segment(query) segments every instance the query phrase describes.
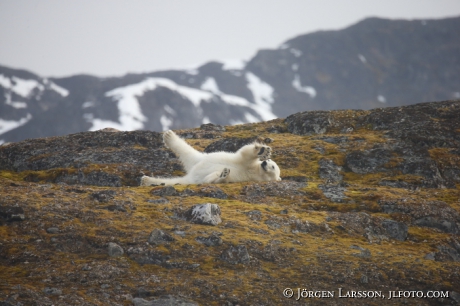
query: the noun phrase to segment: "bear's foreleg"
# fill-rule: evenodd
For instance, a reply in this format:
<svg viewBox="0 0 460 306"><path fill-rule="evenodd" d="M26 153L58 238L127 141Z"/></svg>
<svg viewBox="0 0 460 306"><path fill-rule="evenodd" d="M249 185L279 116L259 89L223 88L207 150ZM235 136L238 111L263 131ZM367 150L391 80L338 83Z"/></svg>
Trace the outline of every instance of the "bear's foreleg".
<svg viewBox="0 0 460 306"><path fill-rule="evenodd" d="M236 154L238 154L242 161L242 162L251 163L258 160L263 161L270 159L271 155L271 148L268 146L258 143L255 143L244 146L237 151Z"/></svg>

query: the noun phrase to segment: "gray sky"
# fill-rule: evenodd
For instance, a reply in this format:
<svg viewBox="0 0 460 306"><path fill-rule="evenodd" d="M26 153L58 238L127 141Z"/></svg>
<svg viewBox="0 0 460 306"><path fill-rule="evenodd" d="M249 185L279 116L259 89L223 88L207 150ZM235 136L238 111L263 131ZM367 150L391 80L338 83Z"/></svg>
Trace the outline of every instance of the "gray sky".
<svg viewBox="0 0 460 306"><path fill-rule="evenodd" d="M133 72L150 72L164 69L193 67L210 60L227 59L249 59L260 48L276 48L289 38L319 30L341 29L368 17L382 17L394 19L427 19L460 16L460 0L253 0L53 0L0 0L0 65L26 69L43 76L65 76L81 73L103 76L115 76Z"/></svg>

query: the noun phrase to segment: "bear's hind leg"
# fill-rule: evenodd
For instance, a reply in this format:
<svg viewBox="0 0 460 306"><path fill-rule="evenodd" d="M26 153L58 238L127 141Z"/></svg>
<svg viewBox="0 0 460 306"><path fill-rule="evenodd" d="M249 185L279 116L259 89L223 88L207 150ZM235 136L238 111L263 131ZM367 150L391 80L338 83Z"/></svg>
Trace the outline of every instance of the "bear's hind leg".
<svg viewBox="0 0 460 306"><path fill-rule="evenodd" d="M198 163L202 158L203 154L192 147L186 142L171 130L169 130L163 133L163 140L166 146L172 150L178 157L184 167L184 170L188 173L194 165Z"/></svg>
<svg viewBox="0 0 460 306"><path fill-rule="evenodd" d="M222 172L218 172L218 171L212 173L208 175L204 178L204 182L207 183L217 184L220 183L228 183L229 181L230 168L224 168Z"/></svg>

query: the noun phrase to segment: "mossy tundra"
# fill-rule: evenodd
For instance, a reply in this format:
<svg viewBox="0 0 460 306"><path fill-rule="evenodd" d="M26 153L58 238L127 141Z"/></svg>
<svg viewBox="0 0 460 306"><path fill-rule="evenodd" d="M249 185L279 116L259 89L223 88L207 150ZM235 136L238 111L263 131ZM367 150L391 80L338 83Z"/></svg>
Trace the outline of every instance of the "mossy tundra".
<svg viewBox="0 0 460 306"><path fill-rule="evenodd" d="M221 127L209 125L194 129L176 131L198 150L243 144L258 138L273 148L273 158L281 168L282 182L252 182L212 185L187 185L138 187L141 175L172 176L184 175L175 155L163 146L160 133L143 131L125 132L98 131L12 143L0 146L0 305L134 305L174 305L383 305L452 305L460 302L460 100L364 111L305 112L267 122ZM222 222L215 226L193 223L184 219L184 213L194 204L216 203L220 208ZM390 291L442 292L447 294L433 298L401 297L388 299ZM339 297L339 287L344 292L382 292L384 298ZM303 289L314 292L325 291L335 293L333 298L297 297ZM150 233L157 228L165 239L149 244ZM109 243L115 243L124 251L117 256L109 256ZM287 287L293 290L293 297L287 299L282 293Z"/></svg>

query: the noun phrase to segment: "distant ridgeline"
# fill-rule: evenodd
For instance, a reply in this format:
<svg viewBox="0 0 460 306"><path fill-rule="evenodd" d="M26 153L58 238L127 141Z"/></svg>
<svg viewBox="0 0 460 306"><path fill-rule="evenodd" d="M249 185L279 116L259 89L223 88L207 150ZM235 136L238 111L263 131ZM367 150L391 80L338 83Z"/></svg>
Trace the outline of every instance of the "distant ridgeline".
<svg viewBox="0 0 460 306"><path fill-rule="evenodd" d="M406 105L430 101L440 101L460 98L460 39L460 18L406 21L369 18L340 31L321 31L296 37L285 42L276 49L261 50L252 58L247 61L208 62L194 69L160 71L141 74L130 74L120 77L102 78L86 75L47 79L27 71L0 67L0 143L19 141L23 139L61 135L110 127L125 131L138 130L158 131L197 127L204 123L227 125L283 118L296 112L310 110L361 109Z"/></svg>

